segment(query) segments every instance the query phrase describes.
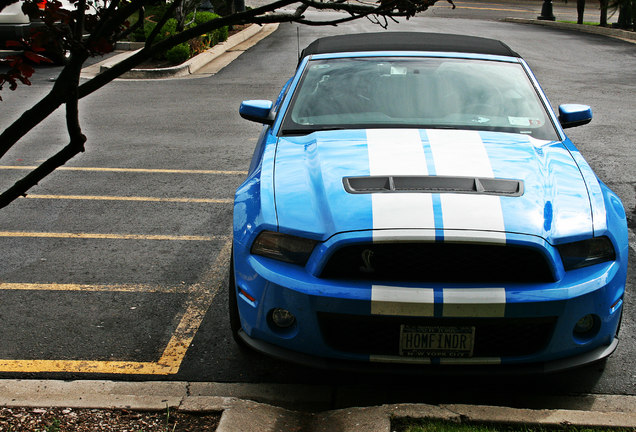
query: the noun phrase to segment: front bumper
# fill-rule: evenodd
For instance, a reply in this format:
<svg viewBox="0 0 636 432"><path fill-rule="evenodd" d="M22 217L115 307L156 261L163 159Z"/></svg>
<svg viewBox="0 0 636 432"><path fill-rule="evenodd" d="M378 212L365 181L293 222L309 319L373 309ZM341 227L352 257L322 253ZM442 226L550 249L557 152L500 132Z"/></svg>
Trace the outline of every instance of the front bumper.
<svg viewBox="0 0 636 432"><path fill-rule="evenodd" d="M471 365L460 368L440 365L425 368L409 364L385 363L376 363L340 360L313 356L290 350L259 340L251 338L241 329L239 336L248 346L257 351L280 360L318 369L336 370L346 372L383 372L413 374L433 374L437 376L445 374L454 375L463 374L468 375L491 374L542 374L559 372L584 366L603 360L612 354L618 346L619 339L615 337L609 345L596 348L591 351L568 358L539 363L535 363L520 365Z"/></svg>
<svg viewBox="0 0 636 432"><path fill-rule="evenodd" d="M625 270L619 261L605 263L563 273L558 281L544 283L466 284L416 283L408 282L375 284L367 281L333 280L316 277L311 260L305 268L253 255L240 247L235 250L235 269L238 304L243 332L240 336L253 348L271 355L311 366L360 369L360 364L366 364L373 370L385 368L392 370L446 369L454 371L480 369L488 370L523 369L536 372L547 372L570 368L597 361L611 354L619 341L616 337L622 308L625 283ZM534 322L551 321L542 343L540 339L531 351L508 350L500 354L476 350L472 357L455 359L399 357L399 352L376 351L373 338L380 333L378 323L386 321L398 323L419 325L417 320L425 320L425 325L447 325L448 320L460 320L464 324L491 322L504 329L510 322L524 321L526 336L532 332ZM324 316L361 318L358 333L368 338L367 349L348 349L347 338L357 335L345 326L331 325L331 335L342 336L337 344L325 331ZM597 317L598 327L590 337L579 338L572 332L577 322L587 313ZM271 310L282 307L296 316L296 324L284 330L272 324ZM522 347L526 337L509 332L499 344L504 347L508 341ZM395 329L378 337L399 344ZM386 292L399 300L387 299Z"/></svg>

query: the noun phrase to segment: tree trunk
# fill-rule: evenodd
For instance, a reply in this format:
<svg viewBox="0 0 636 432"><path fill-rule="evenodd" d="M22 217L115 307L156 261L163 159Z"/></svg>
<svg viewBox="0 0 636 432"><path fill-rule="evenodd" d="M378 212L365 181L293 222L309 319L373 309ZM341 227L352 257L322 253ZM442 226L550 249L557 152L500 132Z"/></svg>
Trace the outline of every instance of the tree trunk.
<svg viewBox="0 0 636 432"><path fill-rule="evenodd" d="M600 2L600 26L605 27L609 26L608 25L607 21L608 9L608 4L609 0L599 0Z"/></svg>
<svg viewBox="0 0 636 432"><path fill-rule="evenodd" d="M577 24L583 24L584 19L585 1L586 0L577 0Z"/></svg>
<svg viewBox="0 0 636 432"><path fill-rule="evenodd" d="M619 3L619 15L617 25L619 28L629 30L627 29L633 28L634 21L636 17L636 0L624 0Z"/></svg>

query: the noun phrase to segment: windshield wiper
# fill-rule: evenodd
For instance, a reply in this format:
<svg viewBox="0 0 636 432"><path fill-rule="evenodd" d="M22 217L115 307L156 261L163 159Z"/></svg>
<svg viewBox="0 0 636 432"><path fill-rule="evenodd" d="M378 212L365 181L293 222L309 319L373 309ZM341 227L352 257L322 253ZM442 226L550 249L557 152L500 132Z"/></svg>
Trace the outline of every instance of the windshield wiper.
<svg viewBox="0 0 636 432"><path fill-rule="evenodd" d="M282 135L307 135L316 132L322 131L341 130L352 128L349 126L315 126L317 127L297 128L291 128L283 129L281 132Z"/></svg>

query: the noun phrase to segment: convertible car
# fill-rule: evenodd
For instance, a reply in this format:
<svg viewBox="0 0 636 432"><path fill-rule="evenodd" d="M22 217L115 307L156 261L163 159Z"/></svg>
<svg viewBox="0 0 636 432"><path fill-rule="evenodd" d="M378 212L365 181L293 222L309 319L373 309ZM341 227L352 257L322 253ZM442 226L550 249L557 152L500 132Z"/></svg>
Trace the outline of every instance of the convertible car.
<svg viewBox="0 0 636 432"><path fill-rule="evenodd" d="M357 369L373 367L421 371L502 370L557 371L603 360L616 349L623 306L628 251L626 215L619 197L600 181L562 130L587 123L593 118L589 105L561 104L556 115L524 59L498 40L446 34L385 32L327 37L316 40L302 52L295 75L286 83L276 101L250 100L241 103L240 116L264 124L246 179L236 192L233 221L233 248L229 290L230 323L237 342L278 358L318 367Z"/></svg>

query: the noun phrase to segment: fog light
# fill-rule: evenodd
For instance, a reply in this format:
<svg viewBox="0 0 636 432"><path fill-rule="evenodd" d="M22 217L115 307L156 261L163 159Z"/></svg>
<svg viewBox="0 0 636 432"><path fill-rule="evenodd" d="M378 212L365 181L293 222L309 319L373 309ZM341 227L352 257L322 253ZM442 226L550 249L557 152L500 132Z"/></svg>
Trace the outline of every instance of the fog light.
<svg viewBox="0 0 636 432"><path fill-rule="evenodd" d="M597 325L597 321L594 315L588 314L579 319L574 328L574 334L577 336L587 336L589 337L594 330Z"/></svg>
<svg viewBox="0 0 636 432"><path fill-rule="evenodd" d="M272 321L278 328L288 328L292 326L296 322L296 318L292 313L285 309L280 308L272 309L271 316Z"/></svg>

